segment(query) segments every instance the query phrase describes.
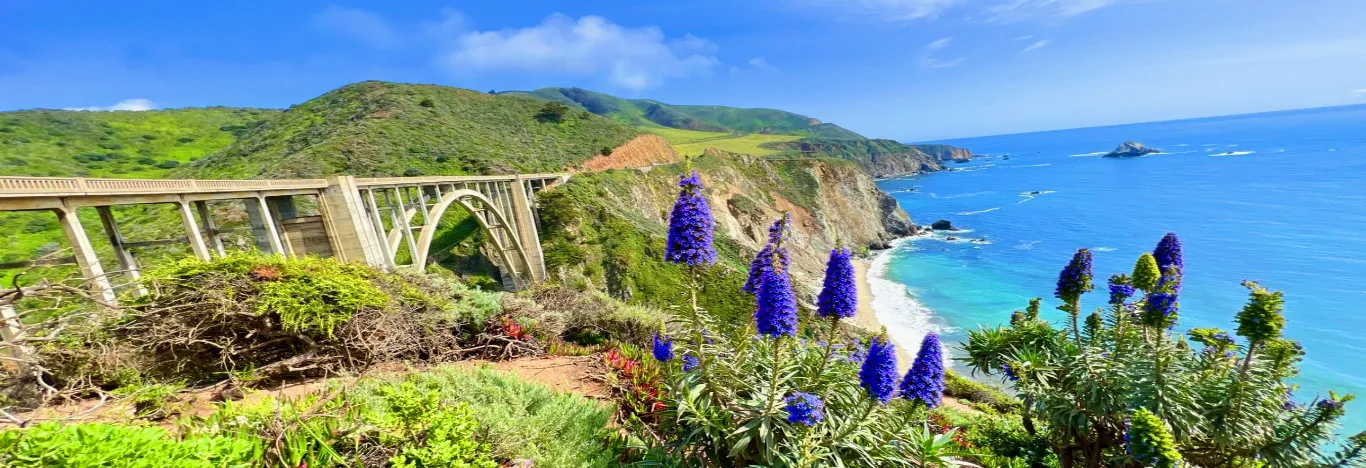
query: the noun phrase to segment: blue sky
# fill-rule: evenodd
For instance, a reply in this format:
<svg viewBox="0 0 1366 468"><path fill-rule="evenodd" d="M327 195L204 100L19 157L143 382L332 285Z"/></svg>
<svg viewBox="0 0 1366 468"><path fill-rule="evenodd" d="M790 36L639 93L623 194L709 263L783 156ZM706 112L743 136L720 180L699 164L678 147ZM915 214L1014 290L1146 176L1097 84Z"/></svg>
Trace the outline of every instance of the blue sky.
<svg viewBox="0 0 1366 468"><path fill-rule="evenodd" d="M913 141L1366 102L1366 0L1157 0L704 0L689 2L598 1L360 2L261 1L217 2L71 2L55 0L0 0L0 110L32 108L159 108L212 105L286 107L350 82L371 79L450 85L487 91L573 85L626 97L646 97L670 103L779 108L840 124L869 136Z"/></svg>

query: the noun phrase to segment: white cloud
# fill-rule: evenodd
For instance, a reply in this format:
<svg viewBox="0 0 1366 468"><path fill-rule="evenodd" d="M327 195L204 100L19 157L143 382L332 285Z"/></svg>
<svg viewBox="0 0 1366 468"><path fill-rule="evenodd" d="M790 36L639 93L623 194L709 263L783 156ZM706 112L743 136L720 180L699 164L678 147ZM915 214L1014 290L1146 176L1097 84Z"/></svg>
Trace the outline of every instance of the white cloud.
<svg viewBox="0 0 1366 468"><path fill-rule="evenodd" d="M1113 5L1142 0L1010 0L991 6L984 10L988 22L1013 22L1026 20L1067 18Z"/></svg>
<svg viewBox="0 0 1366 468"><path fill-rule="evenodd" d="M963 3L963 0L805 0L806 5L818 7L841 13L855 12L860 17L877 19L889 22L903 22L926 18L933 18L943 11L958 4Z"/></svg>
<svg viewBox="0 0 1366 468"><path fill-rule="evenodd" d="M919 64L921 68L930 69L936 69L953 67L962 64L966 59L966 57L959 57L951 59L940 59L934 56L936 52L940 51L949 46L953 39L952 37L944 37L928 43L923 47L925 52L919 59Z"/></svg>
<svg viewBox="0 0 1366 468"><path fill-rule="evenodd" d="M158 109L156 104L147 99L140 98L132 99L122 100L111 106L103 107L94 106L90 107L75 107L65 108L65 110L80 111L145 111Z"/></svg>
<svg viewBox="0 0 1366 468"><path fill-rule="evenodd" d="M602 75L613 85L633 90L641 90L658 86L667 79L709 73L719 62L715 55L717 47L710 41L687 34L679 38L667 39L659 28L651 26L636 28L623 27L599 16L585 16L577 20L561 14L553 14L538 25L528 28L465 32L458 39L453 49L442 55L438 62L457 71L472 70L496 71L500 70L581 75Z"/></svg>
<svg viewBox="0 0 1366 468"><path fill-rule="evenodd" d="M1020 41L1032 39L1035 37L1032 35L1024 35L1015 38L1016 41Z"/></svg>
<svg viewBox="0 0 1366 468"><path fill-rule="evenodd" d="M754 57L747 62L753 67L760 70L772 72L780 72L780 69L770 64L762 57Z"/></svg>
<svg viewBox="0 0 1366 468"><path fill-rule="evenodd" d="M928 69L936 69L953 67L962 64L966 59L966 57L959 57L948 60L941 60L928 56L920 57L920 67Z"/></svg>
<svg viewBox="0 0 1366 468"><path fill-rule="evenodd" d="M333 5L313 16L311 21L315 27L338 34L352 37L373 47L380 48L388 48L396 46L401 43L401 36L394 31L385 19L373 13L359 9Z"/></svg>
<svg viewBox="0 0 1366 468"><path fill-rule="evenodd" d="M1020 53L1024 53L1039 49L1047 46L1052 42L1048 39L1045 39L1034 42L1020 51Z"/></svg>
<svg viewBox="0 0 1366 468"><path fill-rule="evenodd" d="M1356 97L1366 97L1366 88L1359 88L1361 89L1356 89L1351 91L1352 94Z"/></svg>
<svg viewBox="0 0 1366 468"><path fill-rule="evenodd" d="M951 37L946 37L930 42L924 46L926 50L933 51L937 51L944 48L950 44L953 38Z"/></svg>

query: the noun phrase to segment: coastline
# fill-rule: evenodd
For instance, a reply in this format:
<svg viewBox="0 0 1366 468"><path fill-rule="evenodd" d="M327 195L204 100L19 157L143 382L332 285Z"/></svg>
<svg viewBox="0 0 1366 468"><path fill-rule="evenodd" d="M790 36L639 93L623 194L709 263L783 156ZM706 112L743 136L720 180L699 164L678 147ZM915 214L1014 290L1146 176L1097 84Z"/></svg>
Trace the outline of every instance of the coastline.
<svg viewBox="0 0 1366 468"><path fill-rule="evenodd" d="M869 277L872 260L853 260L853 264L857 278L858 306L855 316L847 320L847 323L874 333L884 329L883 325L877 317L876 311L873 306L874 296ZM899 373L904 373L909 370L913 361L913 356L909 351L906 343L902 343L889 333L889 338L896 348Z"/></svg>

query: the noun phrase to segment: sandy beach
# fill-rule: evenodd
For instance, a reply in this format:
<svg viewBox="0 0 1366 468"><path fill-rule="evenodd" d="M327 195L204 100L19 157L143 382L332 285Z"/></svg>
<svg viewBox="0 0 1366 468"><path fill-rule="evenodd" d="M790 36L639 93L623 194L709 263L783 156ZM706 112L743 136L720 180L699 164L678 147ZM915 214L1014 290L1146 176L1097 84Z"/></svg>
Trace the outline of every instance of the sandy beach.
<svg viewBox="0 0 1366 468"><path fill-rule="evenodd" d="M854 317L845 322L875 333L882 329L882 325L878 319L873 304L874 297L868 278L871 261L865 260L854 260L853 263L858 281L858 308ZM906 345L891 339L896 346L898 357L898 367L900 372L904 372L909 369L913 361L913 356ZM912 346L918 346L918 343L913 343Z"/></svg>

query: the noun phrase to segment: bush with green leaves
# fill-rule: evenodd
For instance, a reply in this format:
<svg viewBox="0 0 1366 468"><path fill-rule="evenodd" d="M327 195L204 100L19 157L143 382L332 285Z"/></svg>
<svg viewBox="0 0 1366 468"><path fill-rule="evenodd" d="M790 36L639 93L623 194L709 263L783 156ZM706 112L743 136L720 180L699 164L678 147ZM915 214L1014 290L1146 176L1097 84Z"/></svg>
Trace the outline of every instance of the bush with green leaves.
<svg viewBox="0 0 1366 468"><path fill-rule="evenodd" d="M1038 317L1036 299L1029 313L1015 313L1009 326L980 329L969 333L966 361L974 373L1002 376L1023 400L1022 424L1026 432L1045 441L1064 467L1137 466L1171 466L1179 462L1202 467L1298 467L1361 466L1363 434L1352 438L1336 454L1332 452L1334 430L1352 396L1331 393L1307 403L1296 402L1292 396L1295 386L1287 382L1304 353L1299 344L1281 336L1283 295L1249 281L1250 299L1235 319L1237 330L1234 335L1215 329L1193 329L1185 337L1172 331L1178 320L1182 262L1179 243L1170 233L1152 254L1141 257L1132 275L1113 275L1109 282L1109 305L1082 318L1081 296L1091 288L1090 254L1083 248L1059 277L1057 295L1070 320L1060 328Z"/></svg>
<svg viewBox="0 0 1366 468"><path fill-rule="evenodd" d="M102 423L69 423L47 422L25 429L11 429L0 432L0 466L16 468L62 467L69 468L97 468L114 466L132 468L159 468L176 467L193 468L256 467L263 454L262 441L251 438L228 436L193 436L180 439L171 436L162 428Z"/></svg>

